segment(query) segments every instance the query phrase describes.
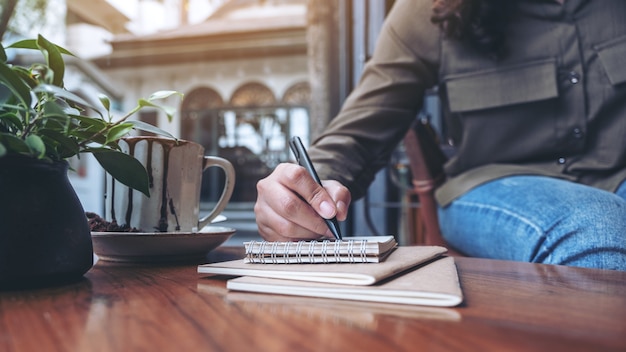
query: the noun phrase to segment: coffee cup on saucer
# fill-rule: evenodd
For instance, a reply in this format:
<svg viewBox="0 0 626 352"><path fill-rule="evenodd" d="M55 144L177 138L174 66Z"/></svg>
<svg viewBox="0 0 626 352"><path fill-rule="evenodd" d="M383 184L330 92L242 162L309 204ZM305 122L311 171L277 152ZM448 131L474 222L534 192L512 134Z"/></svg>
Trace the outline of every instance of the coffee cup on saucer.
<svg viewBox="0 0 626 352"><path fill-rule="evenodd" d="M128 187L113 179L110 175L106 175L105 204L104 219L143 232L167 233L176 232L196 233L217 217L224 210L233 193L235 178L234 168L228 160L215 156L205 156L203 146L195 142L158 137L139 136L125 138L119 143L122 150L133 156L142 163L148 172L150 197ZM225 182L220 186L222 190L221 196L206 216L200 218L200 195L203 172L211 167L217 167L223 170Z"/></svg>

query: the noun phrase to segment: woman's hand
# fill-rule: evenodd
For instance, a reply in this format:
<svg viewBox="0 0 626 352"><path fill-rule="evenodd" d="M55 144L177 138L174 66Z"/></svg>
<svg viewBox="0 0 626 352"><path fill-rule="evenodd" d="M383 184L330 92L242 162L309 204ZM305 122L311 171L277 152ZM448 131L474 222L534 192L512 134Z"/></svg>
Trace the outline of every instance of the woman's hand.
<svg viewBox="0 0 626 352"><path fill-rule="evenodd" d="M339 221L346 220L348 208L351 201L351 196L347 188L338 182L332 180L322 181L323 187L313 180L304 168L296 164L284 163L277 166L271 174L257 183L258 196L254 209L259 232L264 239L270 241L292 241L308 239L334 238L323 219L329 219L336 216Z"/></svg>

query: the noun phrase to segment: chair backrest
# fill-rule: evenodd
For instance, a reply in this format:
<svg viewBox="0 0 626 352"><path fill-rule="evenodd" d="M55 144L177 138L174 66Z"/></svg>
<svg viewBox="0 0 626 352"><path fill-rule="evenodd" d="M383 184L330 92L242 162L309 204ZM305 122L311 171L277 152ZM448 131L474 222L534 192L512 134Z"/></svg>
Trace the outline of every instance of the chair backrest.
<svg viewBox="0 0 626 352"><path fill-rule="evenodd" d="M417 195L420 206L416 209L416 217L415 226L412 230L415 234L415 244L438 245L449 247L441 235L437 214L437 207L434 197L434 190L445 181L445 175L443 167L448 158L441 149L437 136L427 120L416 119L404 138L404 143L410 166L412 177L413 191Z"/></svg>

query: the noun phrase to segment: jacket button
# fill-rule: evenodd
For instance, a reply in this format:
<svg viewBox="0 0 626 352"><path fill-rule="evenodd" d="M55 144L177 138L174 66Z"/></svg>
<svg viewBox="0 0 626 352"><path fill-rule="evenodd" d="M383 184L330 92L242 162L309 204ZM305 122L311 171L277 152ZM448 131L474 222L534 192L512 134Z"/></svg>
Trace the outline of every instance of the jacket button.
<svg viewBox="0 0 626 352"><path fill-rule="evenodd" d="M564 157L559 157L557 161L558 164L562 164L561 165L566 163L566 158Z"/></svg>
<svg viewBox="0 0 626 352"><path fill-rule="evenodd" d="M574 128L573 128L571 133L572 137L576 139L580 139L582 138L584 134L581 128L576 127Z"/></svg>
<svg viewBox="0 0 626 352"><path fill-rule="evenodd" d="M570 71L568 76L570 83L575 84L579 83L580 79L580 77L578 73L574 71Z"/></svg>

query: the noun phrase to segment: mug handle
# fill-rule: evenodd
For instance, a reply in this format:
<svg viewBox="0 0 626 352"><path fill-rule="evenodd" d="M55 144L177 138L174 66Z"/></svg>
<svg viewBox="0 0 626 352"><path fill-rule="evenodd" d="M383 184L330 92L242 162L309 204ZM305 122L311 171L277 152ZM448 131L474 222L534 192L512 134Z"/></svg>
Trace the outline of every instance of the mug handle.
<svg viewBox="0 0 626 352"><path fill-rule="evenodd" d="M227 160L221 157L209 156L204 156L203 165L203 171L211 167L220 167L225 173L225 183L223 191L216 205L209 214L199 220L198 225L199 230L207 225L224 210L233 193L235 182L235 171L233 165Z"/></svg>

